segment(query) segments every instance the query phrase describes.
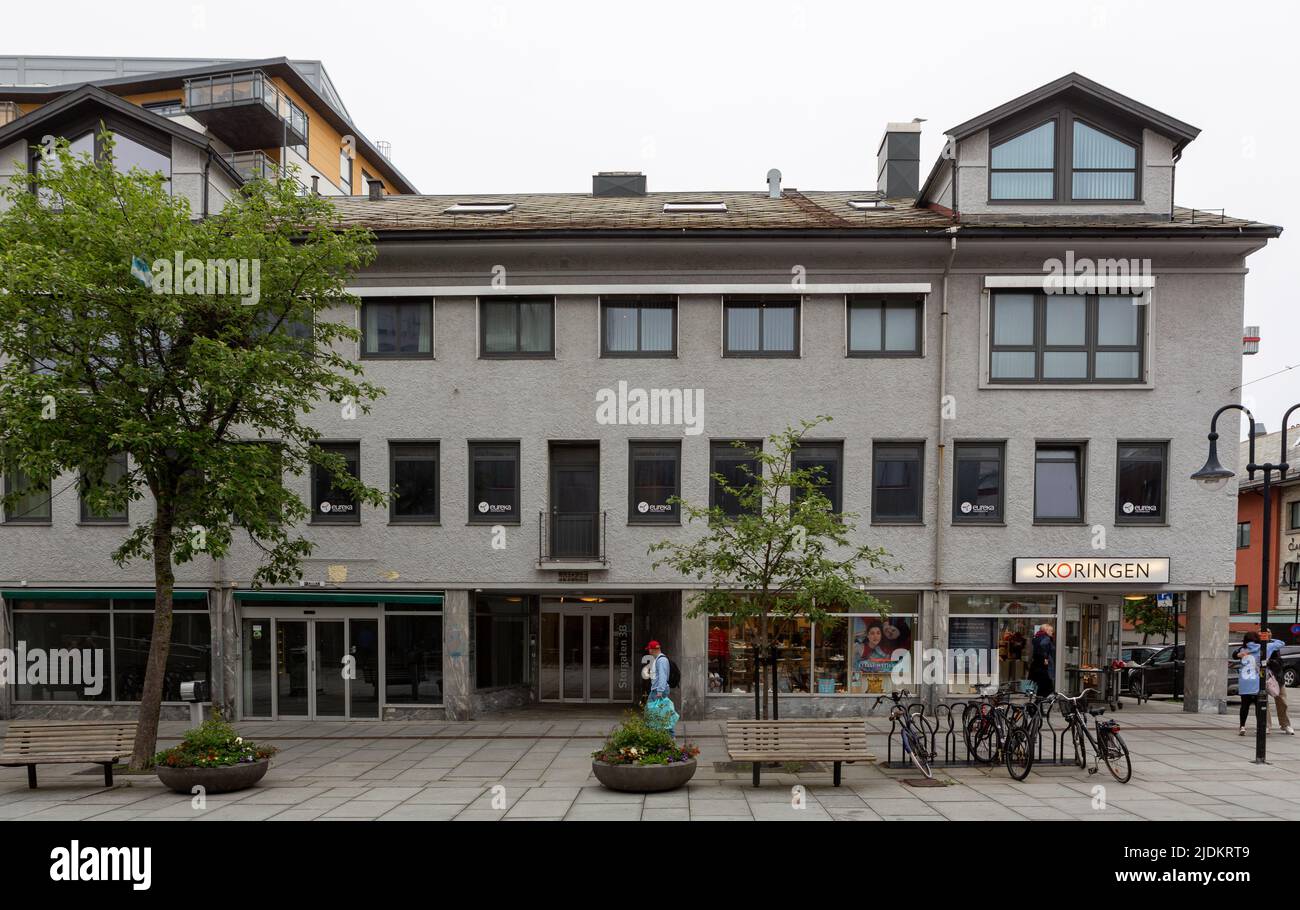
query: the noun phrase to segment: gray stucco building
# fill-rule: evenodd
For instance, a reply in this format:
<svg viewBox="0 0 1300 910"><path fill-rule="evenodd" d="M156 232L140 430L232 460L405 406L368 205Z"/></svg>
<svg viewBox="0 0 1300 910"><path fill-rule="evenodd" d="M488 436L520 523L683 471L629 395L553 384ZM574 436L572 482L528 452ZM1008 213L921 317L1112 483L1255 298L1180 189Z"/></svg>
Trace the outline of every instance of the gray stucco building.
<svg viewBox="0 0 1300 910"><path fill-rule="evenodd" d="M592 194L350 197L335 201L344 221L374 230L380 256L355 282L363 341L350 352L387 393L368 414L328 405L310 414L326 442L354 460L363 480L402 493L387 511L355 506L308 478L291 478L313 509L305 583L292 589L251 591L255 552L238 544L226 559L182 566L173 680L211 675L215 698L240 717L475 717L530 702L630 702L641 696L640 657L652 637L681 665L684 716L745 716L752 711L752 631L718 618L687 618L692 582L651 566L650 543L691 534L667 498L709 503L712 473L735 470L738 440L756 442L804 418L830 414L806 453L832 477L832 497L899 566L872 586L891 615L850 617L827 635L796 622L780 632L782 713L859 713L890 681L897 650L979 648L993 654L1001 679L1025 677L1035 631L1055 625L1057 686L1107 685L1104 665L1120 636L1123 597L1168 592L1185 599L1188 625L1188 710L1215 710L1226 689L1226 620L1234 576L1235 490L1206 491L1187 479L1204 462L1207 418L1239 385L1245 261L1281 229L1173 205L1174 167L1197 129L1073 74L951 129L946 152L922 181L917 124L889 124L880 148L876 191L800 192L772 184L755 192L649 193L635 174L597 174ZM147 637L149 566L114 567L109 556L123 523L85 521L74 494L53 497L48 520L0 524L1 644L112 641L114 686L94 701L39 686L10 687L0 708L8 716L128 713ZM937 698L971 691L948 684L925 687ZM637 406L642 393L660 405L657 422ZM355 657L355 679L337 672L346 655Z"/></svg>

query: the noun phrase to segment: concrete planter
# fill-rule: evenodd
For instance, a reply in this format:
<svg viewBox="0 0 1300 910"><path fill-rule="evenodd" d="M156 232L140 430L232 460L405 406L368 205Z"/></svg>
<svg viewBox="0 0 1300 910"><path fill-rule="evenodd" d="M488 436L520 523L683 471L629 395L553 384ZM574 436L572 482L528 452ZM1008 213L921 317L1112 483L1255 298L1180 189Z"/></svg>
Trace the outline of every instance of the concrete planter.
<svg viewBox="0 0 1300 910"><path fill-rule="evenodd" d="M207 794L230 792L246 789L258 783L268 770L271 759L263 759L258 761L223 767L203 768L174 768L158 765L155 770L160 780L164 786L178 793L192 794L194 786L201 786Z"/></svg>
<svg viewBox="0 0 1300 910"><path fill-rule="evenodd" d="M684 762L661 765L636 765L610 764L593 760L593 772L603 786L616 791L645 793L668 791L682 787L694 776L697 767L695 759L691 758Z"/></svg>

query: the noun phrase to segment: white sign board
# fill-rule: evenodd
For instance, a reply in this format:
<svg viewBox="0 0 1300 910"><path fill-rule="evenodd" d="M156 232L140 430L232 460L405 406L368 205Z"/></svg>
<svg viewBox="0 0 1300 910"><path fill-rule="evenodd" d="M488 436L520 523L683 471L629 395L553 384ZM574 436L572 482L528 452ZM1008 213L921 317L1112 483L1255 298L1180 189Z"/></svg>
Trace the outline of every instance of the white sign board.
<svg viewBox="0 0 1300 910"><path fill-rule="evenodd" d="M1169 558L1105 557L1016 557L1013 566L1013 579L1016 584L1062 584L1081 585L1104 584L1128 585L1139 584L1167 584L1169 580Z"/></svg>

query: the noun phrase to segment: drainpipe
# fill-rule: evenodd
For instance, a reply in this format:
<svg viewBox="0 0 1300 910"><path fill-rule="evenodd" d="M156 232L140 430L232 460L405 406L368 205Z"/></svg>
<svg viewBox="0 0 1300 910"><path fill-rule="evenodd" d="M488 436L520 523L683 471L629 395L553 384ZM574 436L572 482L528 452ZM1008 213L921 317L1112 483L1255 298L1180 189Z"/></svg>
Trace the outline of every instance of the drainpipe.
<svg viewBox="0 0 1300 910"><path fill-rule="evenodd" d="M949 324L949 287L951 270L958 248L957 232L960 228L954 225L947 230L950 236L950 251L943 271L941 297L939 369L939 400L936 412L936 504L934 528L934 570L932 589L936 608L943 580L942 564L943 554L944 503L946 499L946 423L944 412L947 395L947 359ZM937 624L931 621L929 639L931 648L937 646ZM930 687L927 699L932 715L935 709L936 695L934 687Z"/></svg>
<svg viewBox="0 0 1300 910"><path fill-rule="evenodd" d="M203 217L207 218L209 214L209 186L212 151L209 146L206 156L203 173L202 202L202 209Z"/></svg>

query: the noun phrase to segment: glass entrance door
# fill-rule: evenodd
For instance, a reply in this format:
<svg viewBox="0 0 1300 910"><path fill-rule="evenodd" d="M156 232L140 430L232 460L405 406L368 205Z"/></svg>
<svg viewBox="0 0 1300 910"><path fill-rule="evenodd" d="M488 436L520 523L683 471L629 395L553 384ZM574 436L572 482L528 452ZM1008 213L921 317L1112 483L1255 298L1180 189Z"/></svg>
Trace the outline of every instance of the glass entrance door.
<svg viewBox="0 0 1300 910"><path fill-rule="evenodd" d="M378 719L380 715L378 659L378 620L369 618L307 619L266 617L243 619L243 716L304 719Z"/></svg>
<svg viewBox="0 0 1300 910"><path fill-rule="evenodd" d="M635 694L635 662L631 653L632 641L633 609L630 601L592 604L543 601L541 617L539 652L539 692L541 701L573 703L631 702Z"/></svg>

